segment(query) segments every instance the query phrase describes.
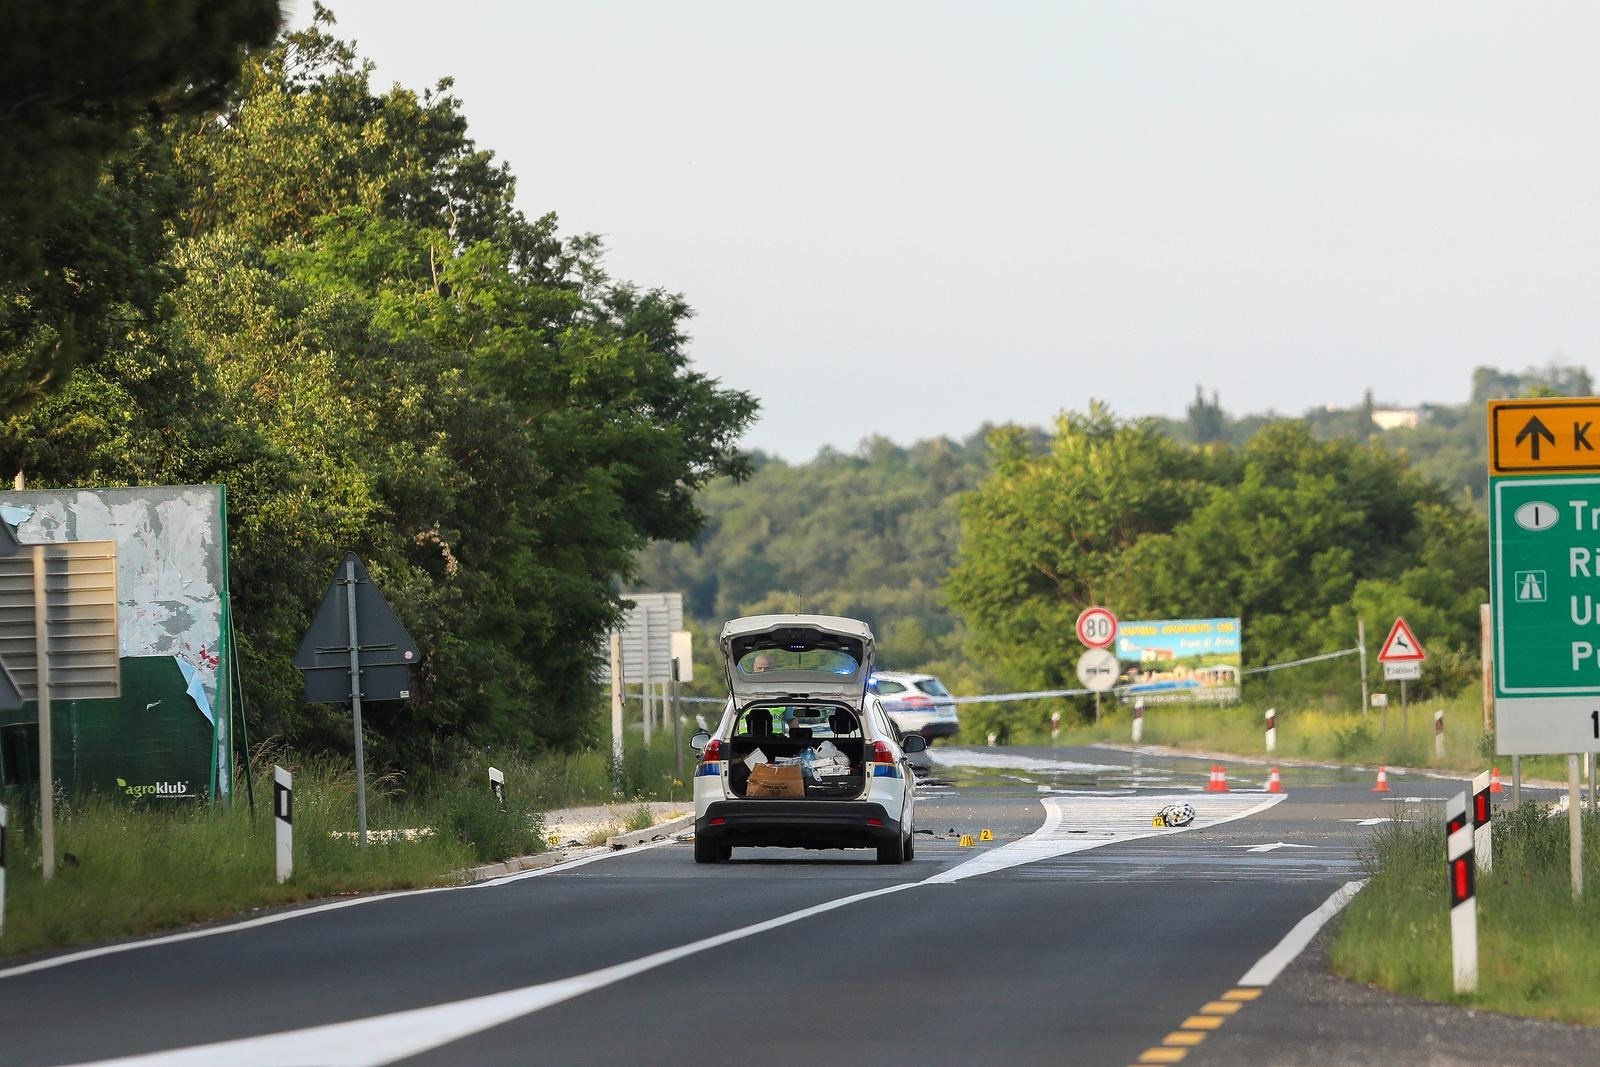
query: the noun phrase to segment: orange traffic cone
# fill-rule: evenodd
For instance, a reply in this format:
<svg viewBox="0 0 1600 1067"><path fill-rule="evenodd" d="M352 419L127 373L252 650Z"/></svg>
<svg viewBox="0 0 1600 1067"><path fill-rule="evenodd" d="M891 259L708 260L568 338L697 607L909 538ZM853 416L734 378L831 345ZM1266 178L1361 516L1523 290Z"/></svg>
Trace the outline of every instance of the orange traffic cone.
<svg viewBox="0 0 1600 1067"><path fill-rule="evenodd" d="M1205 792L1229 792L1225 769L1222 765L1213 765L1208 783L1205 788Z"/></svg>
<svg viewBox="0 0 1600 1067"><path fill-rule="evenodd" d="M1378 770L1376 783L1372 791L1375 792L1389 792L1390 788L1387 775L1386 767L1380 767Z"/></svg>
<svg viewBox="0 0 1600 1067"><path fill-rule="evenodd" d="M1489 791L1492 794L1505 792L1502 785L1498 768L1494 767L1491 774L1491 783Z"/></svg>
<svg viewBox="0 0 1600 1067"><path fill-rule="evenodd" d="M1269 780L1266 788L1266 792L1271 793L1280 793L1284 792L1281 782L1278 767L1272 767L1270 773Z"/></svg>

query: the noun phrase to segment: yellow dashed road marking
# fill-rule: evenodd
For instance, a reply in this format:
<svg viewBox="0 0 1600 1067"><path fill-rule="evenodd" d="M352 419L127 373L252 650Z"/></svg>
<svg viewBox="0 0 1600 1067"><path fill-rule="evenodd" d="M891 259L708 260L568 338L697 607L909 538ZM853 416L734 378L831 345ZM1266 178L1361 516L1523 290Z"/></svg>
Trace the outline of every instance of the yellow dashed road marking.
<svg viewBox="0 0 1600 1067"><path fill-rule="evenodd" d="M1201 1014L1216 1015L1231 1015L1239 1011L1242 1005L1240 1003L1224 1001L1210 1001L1201 1010Z"/></svg>
<svg viewBox="0 0 1600 1067"><path fill-rule="evenodd" d="M1183 1022L1182 1027L1189 1030L1217 1030L1225 1020L1222 1016L1208 1015L1195 1015L1189 1017Z"/></svg>
<svg viewBox="0 0 1600 1067"><path fill-rule="evenodd" d="M1147 1050L1139 1059L1139 1064L1168 1064L1180 1062L1187 1054L1187 1049L1158 1047Z"/></svg>
<svg viewBox="0 0 1600 1067"><path fill-rule="evenodd" d="M1180 1031L1170 1032L1163 1041L1164 1045L1193 1047L1204 1041L1208 1034L1198 1031Z"/></svg>
<svg viewBox="0 0 1600 1067"><path fill-rule="evenodd" d="M1235 988L1224 994L1222 999L1226 1001L1247 1002L1256 1000L1261 994L1263 990L1259 988Z"/></svg>

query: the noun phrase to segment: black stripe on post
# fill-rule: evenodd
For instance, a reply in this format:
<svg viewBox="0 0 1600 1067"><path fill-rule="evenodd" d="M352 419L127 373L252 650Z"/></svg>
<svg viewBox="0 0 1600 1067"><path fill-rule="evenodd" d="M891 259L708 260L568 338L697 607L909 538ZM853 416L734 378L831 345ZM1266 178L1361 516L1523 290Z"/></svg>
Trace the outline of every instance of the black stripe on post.
<svg viewBox="0 0 1600 1067"><path fill-rule="evenodd" d="M274 786L274 816L292 825L292 790L275 781Z"/></svg>

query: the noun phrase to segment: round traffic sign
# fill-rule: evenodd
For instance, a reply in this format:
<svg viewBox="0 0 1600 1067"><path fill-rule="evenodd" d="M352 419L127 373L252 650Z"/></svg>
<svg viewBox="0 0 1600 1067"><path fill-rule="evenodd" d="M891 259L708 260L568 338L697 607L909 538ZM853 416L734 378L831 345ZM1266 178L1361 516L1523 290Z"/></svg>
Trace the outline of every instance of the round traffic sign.
<svg viewBox="0 0 1600 1067"><path fill-rule="evenodd" d="M1106 649L1091 649L1080 657L1076 667L1077 676L1084 687L1095 692L1104 692L1113 688L1120 673L1120 666L1115 654Z"/></svg>
<svg viewBox="0 0 1600 1067"><path fill-rule="evenodd" d="M1080 613L1076 623L1076 630L1079 640L1089 648L1101 649L1109 647L1115 639L1118 629L1118 621L1114 613L1105 607L1095 606L1086 609Z"/></svg>

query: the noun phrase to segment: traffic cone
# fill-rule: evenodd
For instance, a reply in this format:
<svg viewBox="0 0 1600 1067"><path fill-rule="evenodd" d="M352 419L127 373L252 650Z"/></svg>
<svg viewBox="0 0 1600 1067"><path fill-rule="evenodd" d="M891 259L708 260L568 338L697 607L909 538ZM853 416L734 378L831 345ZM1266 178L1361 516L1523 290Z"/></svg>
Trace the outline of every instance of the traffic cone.
<svg viewBox="0 0 1600 1067"><path fill-rule="evenodd" d="M1266 788L1266 792L1271 793L1280 793L1284 792L1281 782L1278 767L1272 767L1270 773L1269 780Z"/></svg>
<svg viewBox="0 0 1600 1067"><path fill-rule="evenodd" d="M1222 765L1213 765L1207 786L1205 788L1205 792L1229 792L1225 769Z"/></svg>
<svg viewBox="0 0 1600 1067"><path fill-rule="evenodd" d="M1491 794L1504 793L1504 788L1501 783L1500 775L1497 767L1493 767L1491 775L1491 783L1489 791Z"/></svg>
<svg viewBox="0 0 1600 1067"><path fill-rule="evenodd" d="M1387 775L1386 767L1380 767L1378 770L1376 783L1372 791L1375 792L1389 792L1390 788Z"/></svg>

